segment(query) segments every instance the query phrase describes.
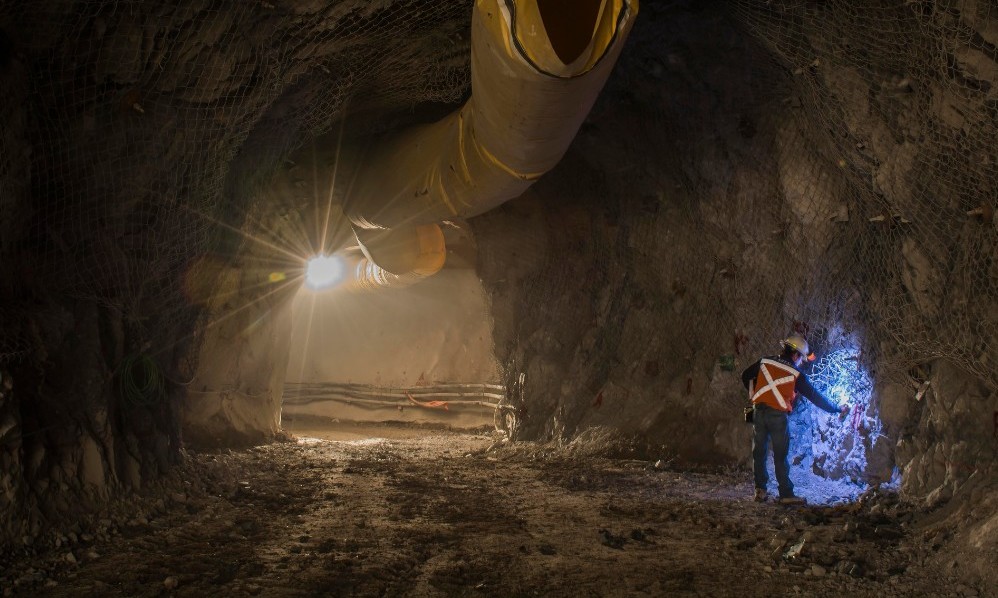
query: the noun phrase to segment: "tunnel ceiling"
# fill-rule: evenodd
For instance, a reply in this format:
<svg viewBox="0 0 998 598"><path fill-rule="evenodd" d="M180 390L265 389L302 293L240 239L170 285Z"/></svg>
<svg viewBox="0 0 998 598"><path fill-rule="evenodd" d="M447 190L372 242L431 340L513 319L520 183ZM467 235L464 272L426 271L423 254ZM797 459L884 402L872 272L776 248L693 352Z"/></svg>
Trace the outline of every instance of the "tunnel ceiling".
<svg viewBox="0 0 998 598"><path fill-rule="evenodd" d="M0 26L7 44L2 66L10 96L4 103L3 176L3 255L21 263L22 281L9 290L16 296L38 291L113 304L146 324L134 332L155 344L169 331L147 321L152 313L166 321L185 314L188 302L176 290L186 268L225 235L219 223L242 227L252 191L283 166L289 154L348 112L354 113L352 133L378 132L412 118L414 105L457 102L468 88L469 2L303 2L221 4L214 2L151 3L67 2L51 3L5 2L0 9ZM0 337L0 354L8 357L27 350L25 333L8 326ZM5 302L5 310L17 312L17 303Z"/></svg>
<svg viewBox="0 0 998 598"><path fill-rule="evenodd" d="M817 464L828 475L885 476L904 468L910 494L933 505L955 494L978 464L994 474L993 413L998 417L998 234L993 213L998 182L998 11L986 1L794 2L735 0L725 3L645 2L619 65L564 161L525 195L471 221L479 249L477 270L490 297L497 355L523 438L561 439L601 425L612 427L697 460L737 461L744 434L734 420L744 398L732 370L766 351L790 328L806 331L827 356L839 351L875 379L854 429L874 465ZM8 444L0 453L4 488L19 513L60 505L59 482L77 488L131 487L167 468L182 446L178 421L205 343L235 362L244 357L228 343L263 320L255 314L230 326L209 327L208 311L232 311L270 287L239 272L240 260L273 261L275 270L296 267L239 234L264 232L271 240L298 229L318 194L305 156L328 161L342 120L348 154L359 156L383 134L456 108L468 94L471 2L274 0L253 2L7 1L0 7L0 370L16 383L0 404ZM280 405L279 379L262 374L239 392ZM162 376L144 386L122 386L123 372L133 384L148 358Z"/></svg>
<svg viewBox="0 0 998 598"><path fill-rule="evenodd" d="M350 129L362 133L404 125L404 109L430 102L455 103L467 94L470 2L264 2L228 7L209 2L189 2L170 7L151 3L63 2L39 6L7 1L0 13L7 48L3 66L11 93L4 106L11 126L5 128L3 251L22 274L5 309L15 314L31 291L114 304L134 323L191 314L178 282L192 263L227 236L225 225L243 226L253 192L287 163L290 154L350 112ZM996 322L988 301L996 296L990 199L995 189L993 134L994 17L985 4L897 6L878 10L876 19L829 4L779 5L731 2L732 13L790 73L785 79L761 55L743 84L746 103L774 113L763 101L780 100L810 121L761 130L781 146L805 146L780 185L799 230L759 223L745 233L757 251L766 246L766 235L784 235L798 267L814 271L797 320L814 320L835 294L844 320L876 320L885 325L902 369L928 354L952 356L994 383ZM739 258L706 213L696 225L717 241L727 278L739 271ZM879 292L874 305L848 300L864 277L876 281L896 271L898 286ZM0 355L12 356L28 349L29 334L14 324L0 335ZM157 344L156 335L183 335L166 327L139 323L140 342ZM648 3L649 21L682 5ZM634 79L661 76L662 64L652 61ZM689 289L706 303L733 299L713 296L714 289ZM738 129L747 139L759 125L744 114ZM958 279L947 279L945 263L961 263ZM792 283L790 274L757 285ZM773 320L782 320L777 304L766 306ZM293 184L310 186L303 173Z"/></svg>

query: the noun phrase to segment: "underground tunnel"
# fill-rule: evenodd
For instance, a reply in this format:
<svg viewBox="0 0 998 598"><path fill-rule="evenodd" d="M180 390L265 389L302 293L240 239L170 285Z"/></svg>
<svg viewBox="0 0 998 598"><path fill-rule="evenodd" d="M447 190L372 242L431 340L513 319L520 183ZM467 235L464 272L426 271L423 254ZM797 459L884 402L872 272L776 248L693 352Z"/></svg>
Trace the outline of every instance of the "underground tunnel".
<svg viewBox="0 0 998 598"><path fill-rule="evenodd" d="M457 596L998 595L998 94L998 7L986 0L643 0L298 0L54 1L0 0L0 586L4 596ZM788 438L789 490L773 463L780 438ZM767 449L765 469L754 464L753 445Z"/></svg>

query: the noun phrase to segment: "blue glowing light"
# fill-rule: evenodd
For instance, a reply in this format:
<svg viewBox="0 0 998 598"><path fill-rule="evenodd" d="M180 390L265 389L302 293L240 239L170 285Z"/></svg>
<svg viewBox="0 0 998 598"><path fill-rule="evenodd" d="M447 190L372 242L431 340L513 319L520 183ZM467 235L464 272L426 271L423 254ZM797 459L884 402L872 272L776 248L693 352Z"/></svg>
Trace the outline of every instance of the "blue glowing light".
<svg viewBox="0 0 998 598"><path fill-rule="evenodd" d="M832 352L815 363L810 376L813 385L832 402L839 405L848 405L850 411L844 420L816 409L812 409L812 468L816 474L833 479L847 478L858 483L864 480L870 441L881 434L881 423L871 408L873 393L873 383L859 359L859 350L847 347Z"/></svg>
<svg viewBox="0 0 998 598"><path fill-rule="evenodd" d="M829 414L801 399L789 421L791 440L791 476L796 486L796 492L812 503L826 504L853 500L869 487L869 459L875 443L882 435L882 426L874 405L873 382L860 357L859 344L837 333L835 347L814 362L808 376L815 388L836 405L847 405L851 411L843 420L837 415Z"/></svg>

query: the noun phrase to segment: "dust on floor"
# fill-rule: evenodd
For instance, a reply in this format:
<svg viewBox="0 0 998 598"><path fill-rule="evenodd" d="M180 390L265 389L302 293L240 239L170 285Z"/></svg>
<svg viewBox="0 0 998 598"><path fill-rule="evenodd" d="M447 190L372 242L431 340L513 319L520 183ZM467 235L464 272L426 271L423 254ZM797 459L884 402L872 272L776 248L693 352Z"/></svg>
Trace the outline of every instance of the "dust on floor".
<svg viewBox="0 0 998 598"><path fill-rule="evenodd" d="M191 454L172 491L121 501L104 516L82 521L30 556L13 561L1 575L5 595L98 596L613 596L628 595L775 596L975 595L983 590L955 583L924 565L932 548L912 531L911 517L888 496L846 508L791 508L752 502L748 473L695 472L658 468L648 462L573 455L528 444L504 445L495 435L381 426L369 429L297 430L297 440L244 450Z"/></svg>

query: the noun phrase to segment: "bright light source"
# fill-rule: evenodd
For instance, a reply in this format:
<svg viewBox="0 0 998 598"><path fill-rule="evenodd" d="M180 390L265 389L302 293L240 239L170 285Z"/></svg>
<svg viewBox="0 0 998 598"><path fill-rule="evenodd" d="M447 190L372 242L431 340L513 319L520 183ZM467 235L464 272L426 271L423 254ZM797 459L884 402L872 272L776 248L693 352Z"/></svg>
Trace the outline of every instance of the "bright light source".
<svg viewBox="0 0 998 598"><path fill-rule="evenodd" d="M319 290L331 287L337 283L342 279L345 267L342 259L334 255L328 256L320 254L312 258L307 262L305 278L306 278L306 286L313 290Z"/></svg>

